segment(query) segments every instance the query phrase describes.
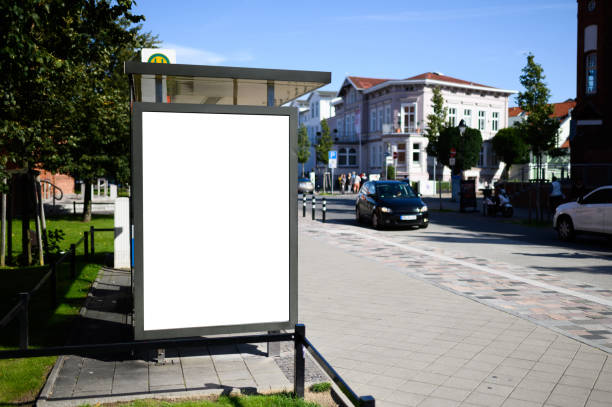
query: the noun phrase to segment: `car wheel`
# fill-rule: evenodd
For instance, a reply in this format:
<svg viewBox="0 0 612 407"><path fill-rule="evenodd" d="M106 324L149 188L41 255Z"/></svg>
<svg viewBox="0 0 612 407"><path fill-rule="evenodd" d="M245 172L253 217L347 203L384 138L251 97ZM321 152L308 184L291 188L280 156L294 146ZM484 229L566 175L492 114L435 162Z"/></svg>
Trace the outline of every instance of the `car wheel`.
<svg viewBox="0 0 612 407"><path fill-rule="evenodd" d="M561 241L570 241L574 239L575 233L572 221L567 215L558 220L557 229L558 236Z"/></svg>
<svg viewBox="0 0 612 407"><path fill-rule="evenodd" d="M380 227L380 221L379 216L375 211L372 215L372 220L371 218L372 223L372 227L375 229L379 229Z"/></svg>
<svg viewBox="0 0 612 407"><path fill-rule="evenodd" d="M361 223L361 216L360 211L358 207L356 207L355 215L355 219L358 224Z"/></svg>
<svg viewBox="0 0 612 407"><path fill-rule="evenodd" d="M419 225L419 228L422 229L426 229L429 225L429 223L424 223L423 225Z"/></svg>

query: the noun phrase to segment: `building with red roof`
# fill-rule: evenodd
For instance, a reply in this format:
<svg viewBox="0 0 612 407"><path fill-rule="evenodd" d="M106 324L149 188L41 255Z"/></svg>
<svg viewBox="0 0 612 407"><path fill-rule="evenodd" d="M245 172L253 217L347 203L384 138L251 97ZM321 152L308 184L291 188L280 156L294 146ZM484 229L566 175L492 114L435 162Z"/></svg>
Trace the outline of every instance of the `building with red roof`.
<svg viewBox="0 0 612 407"><path fill-rule="evenodd" d="M433 113L432 104L433 88L440 87L448 113L447 117L450 125L455 126L463 119L468 126L480 129L484 142L479 167L465 172L464 176L476 178L480 182L489 182L500 174L499 165L489 141L498 130L508 125L508 97L517 91L498 88L448 76L438 72L429 72L403 79L370 78L353 76L346 77L339 91L335 103L335 116L329 119L329 123L335 142L334 149L338 151L338 172L351 171L385 175L386 156L392 156L398 178L408 177L412 181L428 181L442 177L448 179L451 171L434 164L434 159L426 154L428 140L425 136L428 115Z"/></svg>

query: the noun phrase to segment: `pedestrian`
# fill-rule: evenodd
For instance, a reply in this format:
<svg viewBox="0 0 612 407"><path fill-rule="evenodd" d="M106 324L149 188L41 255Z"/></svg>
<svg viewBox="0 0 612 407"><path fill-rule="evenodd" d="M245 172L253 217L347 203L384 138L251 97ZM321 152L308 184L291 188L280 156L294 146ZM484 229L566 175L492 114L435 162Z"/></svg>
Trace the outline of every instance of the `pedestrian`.
<svg viewBox="0 0 612 407"><path fill-rule="evenodd" d="M367 181L367 177L365 173L366 172L362 172L361 177L361 184L363 184Z"/></svg>
<svg viewBox="0 0 612 407"><path fill-rule="evenodd" d="M552 189L549 198L551 213L555 213L557 206L561 204L561 202L564 197L561 190L561 183L557 180L556 176L553 176L551 186Z"/></svg>
<svg viewBox="0 0 612 407"><path fill-rule="evenodd" d="M358 193L360 188L360 184L361 178L359 175L360 174L354 174L354 180L355 178L353 192L356 193Z"/></svg>
<svg viewBox="0 0 612 407"><path fill-rule="evenodd" d="M345 192L346 182L346 174L342 173L340 178L340 182L342 194L346 193Z"/></svg>

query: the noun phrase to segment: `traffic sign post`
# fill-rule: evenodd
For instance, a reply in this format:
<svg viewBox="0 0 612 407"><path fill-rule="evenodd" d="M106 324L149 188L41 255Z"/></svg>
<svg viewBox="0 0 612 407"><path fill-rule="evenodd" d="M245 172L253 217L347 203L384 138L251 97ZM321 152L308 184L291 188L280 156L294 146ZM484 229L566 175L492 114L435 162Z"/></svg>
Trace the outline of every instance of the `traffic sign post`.
<svg viewBox="0 0 612 407"><path fill-rule="evenodd" d="M331 192L333 196L334 180L334 170L337 166L337 151L333 150L329 150L331 151L328 151L328 166L331 170Z"/></svg>

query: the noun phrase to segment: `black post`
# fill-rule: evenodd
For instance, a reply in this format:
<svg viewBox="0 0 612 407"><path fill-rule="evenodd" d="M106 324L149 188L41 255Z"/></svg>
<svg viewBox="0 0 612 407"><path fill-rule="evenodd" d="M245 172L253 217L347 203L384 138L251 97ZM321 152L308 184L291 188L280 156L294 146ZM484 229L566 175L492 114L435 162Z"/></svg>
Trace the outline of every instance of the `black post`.
<svg viewBox="0 0 612 407"><path fill-rule="evenodd" d="M51 267L50 285L51 297L51 304L54 309L57 305L57 268L55 263Z"/></svg>
<svg viewBox="0 0 612 407"><path fill-rule="evenodd" d="M323 198L322 209L322 222L326 223L326 198Z"/></svg>
<svg viewBox="0 0 612 407"><path fill-rule="evenodd" d="M84 233L84 242L83 240L84 246L84 256L87 260L89 256L89 233L90 232L86 231Z"/></svg>
<svg viewBox="0 0 612 407"><path fill-rule="evenodd" d="M307 197L305 191L303 194L303 217L307 216L306 215L306 207Z"/></svg>
<svg viewBox="0 0 612 407"><path fill-rule="evenodd" d="M20 328L19 343L20 341L20 349L27 350L29 345L29 293L23 292L19 294L21 305L21 312L19 320Z"/></svg>
<svg viewBox="0 0 612 407"><path fill-rule="evenodd" d="M76 203L77 202L73 201L73 214L76 214Z"/></svg>
<svg viewBox="0 0 612 407"><path fill-rule="evenodd" d="M315 220L316 202L316 199L313 191L312 200L312 220Z"/></svg>
<svg viewBox="0 0 612 407"><path fill-rule="evenodd" d="M305 337L305 325L301 324L296 324L295 327L294 352L294 392L296 397L302 398L304 397L305 377L305 350L303 344L303 340Z"/></svg>
<svg viewBox="0 0 612 407"><path fill-rule="evenodd" d="M13 216L12 212L13 208L12 202L13 198L13 191L11 187L10 177L9 180L9 191L7 195L7 237L6 264L8 265L12 264L12 233L13 229L12 225L13 221Z"/></svg>
<svg viewBox="0 0 612 407"><path fill-rule="evenodd" d="M532 192L530 188L528 191L528 198L529 205L528 203L529 208L528 215L528 223L530 223L531 225L532 219Z"/></svg>
<svg viewBox="0 0 612 407"><path fill-rule="evenodd" d="M359 406L362 407L375 407L375 400L372 396L368 395L366 396L361 396L359 400Z"/></svg>
<svg viewBox="0 0 612 407"><path fill-rule="evenodd" d="M92 259L94 256L95 258L95 252L94 237L94 233L95 229L94 226L91 226L90 229L91 251L90 249L90 251Z"/></svg>
<svg viewBox="0 0 612 407"><path fill-rule="evenodd" d="M71 243L70 248L71 253L70 258L70 269L71 277L73 280L76 276L76 245Z"/></svg>

